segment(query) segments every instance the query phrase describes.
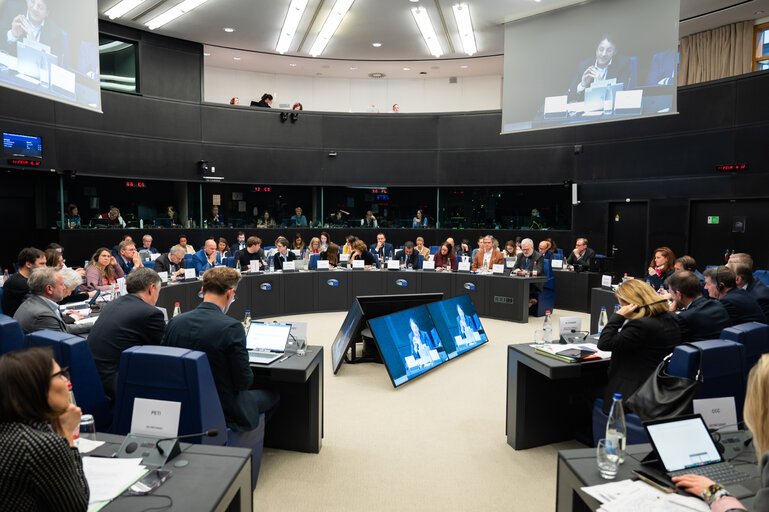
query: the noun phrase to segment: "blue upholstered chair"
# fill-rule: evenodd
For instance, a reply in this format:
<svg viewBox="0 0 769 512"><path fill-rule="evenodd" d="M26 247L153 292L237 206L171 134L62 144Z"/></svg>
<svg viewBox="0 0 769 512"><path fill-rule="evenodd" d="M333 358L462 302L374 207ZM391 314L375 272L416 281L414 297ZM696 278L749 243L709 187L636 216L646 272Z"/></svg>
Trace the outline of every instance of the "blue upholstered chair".
<svg viewBox="0 0 769 512"><path fill-rule="evenodd" d="M53 348L54 357L61 367L69 367L73 389L78 405L84 413L93 415L97 429L102 431L109 428L112 422L112 417L109 401L104 391L100 377L89 348L85 339L81 337L66 333L48 330L42 330L25 335L25 346L30 347L45 346Z"/></svg>
<svg viewBox="0 0 769 512"><path fill-rule="evenodd" d="M548 310L552 312L554 310L555 296L555 281L550 260L544 258L544 263L545 275L549 278L544 284L543 289L539 295L534 316L539 317L544 316Z"/></svg>
<svg viewBox="0 0 769 512"><path fill-rule="evenodd" d="M8 352L24 348L24 335L23 331L17 322L11 317L0 313L0 355L4 354Z"/></svg>
<svg viewBox="0 0 769 512"><path fill-rule="evenodd" d="M145 268L154 269L155 261L146 261L142 263Z"/></svg>
<svg viewBox="0 0 769 512"><path fill-rule="evenodd" d="M754 278L756 278L762 281L765 285L769 285L769 271L767 270L756 270L754 273Z"/></svg>
<svg viewBox="0 0 769 512"><path fill-rule="evenodd" d="M625 417L627 432L627 445L649 443L648 437L643 427L641 418L635 414L626 412ZM594 446L597 445L598 440L605 437L608 417L603 411L603 399L599 398L593 402L592 419L592 429Z"/></svg>
<svg viewBox="0 0 769 512"><path fill-rule="evenodd" d="M157 346L137 346L124 351L121 358L116 393L113 433L124 434L129 433L135 398L141 398L182 402L178 434L183 435L217 429L220 435L213 437L191 438L191 442L207 444L238 446L252 449L252 488L256 485L263 450L265 419L262 413L259 428L249 432L233 432L226 427L224 416L206 354L202 352L173 347Z"/></svg>
<svg viewBox="0 0 769 512"><path fill-rule="evenodd" d="M0 314L3 314L2 307L2 303L3 289L4 288L0 287Z"/></svg>
<svg viewBox="0 0 769 512"><path fill-rule="evenodd" d="M430 253L431 256L436 254L440 249L440 246L436 246L434 245L429 247Z"/></svg>
<svg viewBox="0 0 769 512"><path fill-rule="evenodd" d="M318 254L312 254L309 259L308 266L308 270L317 270L317 263L320 255Z"/></svg>
<svg viewBox="0 0 769 512"><path fill-rule="evenodd" d="M765 324L756 322L749 322L740 324L724 329L721 333L721 339L734 341L742 344L745 348L745 369L746 375L761 356L763 354L769 352L769 326Z"/></svg>
<svg viewBox="0 0 769 512"><path fill-rule="evenodd" d="M235 258L231 256L222 259L222 264L226 266L231 268L235 268Z"/></svg>

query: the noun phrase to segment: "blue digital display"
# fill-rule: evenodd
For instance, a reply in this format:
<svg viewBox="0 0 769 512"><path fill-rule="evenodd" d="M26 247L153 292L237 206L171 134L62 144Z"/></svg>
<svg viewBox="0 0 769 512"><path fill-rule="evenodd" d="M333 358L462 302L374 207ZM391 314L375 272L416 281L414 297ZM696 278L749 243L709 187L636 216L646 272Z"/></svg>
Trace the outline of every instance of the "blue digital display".
<svg viewBox="0 0 769 512"><path fill-rule="evenodd" d="M439 335L443 342L449 358L453 358L486 343L488 339L484 329L475 310L469 295L465 294L454 298L438 302L431 303L426 306L430 314Z"/></svg>
<svg viewBox="0 0 769 512"><path fill-rule="evenodd" d="M8 133L3 133L3 151L5 155L20 156L24 156L34 158L42 158L42 142L41 137Z"/></svg>

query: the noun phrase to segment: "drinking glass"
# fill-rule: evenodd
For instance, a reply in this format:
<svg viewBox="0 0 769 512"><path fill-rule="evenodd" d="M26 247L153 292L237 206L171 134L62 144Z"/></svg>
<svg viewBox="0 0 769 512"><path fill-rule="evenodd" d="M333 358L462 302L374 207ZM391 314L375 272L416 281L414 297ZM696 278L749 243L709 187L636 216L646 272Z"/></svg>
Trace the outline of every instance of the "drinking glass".
<svg viewBox="0 0 769 512"><path fill-rule="evenodd" d="M599 472L602 478L610 480L615 478L617 474L619 463L619 459L615 449L612 453L612 450L607 451L607 439L600 439L596 447L596 456Z"/></svg>

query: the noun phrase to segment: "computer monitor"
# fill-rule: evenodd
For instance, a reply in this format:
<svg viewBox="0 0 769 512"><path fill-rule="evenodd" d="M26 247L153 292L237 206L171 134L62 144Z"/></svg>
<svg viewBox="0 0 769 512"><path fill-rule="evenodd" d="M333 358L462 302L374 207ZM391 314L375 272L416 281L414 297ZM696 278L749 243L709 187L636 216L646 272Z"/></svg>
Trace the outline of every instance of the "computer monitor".
<svg viewBox="0 0 769 512"><path fill-rule="evenodd" d="M444 344L447 354L450 359L469 351L487 342L488 338L475 310L469 295L465 294L454 298L429 304L427 307L438 333Z"/></svg>
<svg viewBox="0 0 769 512"><path fill-rule="evenodd" d="M436 329L431 316L425 304L417 307L367 321L392 382L396 388L418 376L423 374L448 361L448 356Z"/></svg>
<svg viewBox="0 0 769 512"><path fill-rule="evenodd" d="M342 325L333 342L331 351L333 374L337 373L343 361L344 355L349 347L350 343L354 342L353 336L357 330L359 333L359 327L363 318L363 312L357 300L354 301L343 322Z"/></svg>

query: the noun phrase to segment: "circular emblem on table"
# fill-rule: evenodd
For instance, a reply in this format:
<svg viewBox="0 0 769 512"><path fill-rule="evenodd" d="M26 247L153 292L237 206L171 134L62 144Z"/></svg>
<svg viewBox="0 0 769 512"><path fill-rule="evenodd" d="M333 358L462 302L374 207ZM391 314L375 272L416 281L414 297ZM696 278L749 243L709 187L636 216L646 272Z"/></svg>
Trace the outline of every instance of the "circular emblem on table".
<svg viewBox="0 0 769 512"><path fill-rule="evenodd" d="M404 286L408 286L408 284L407 280L403 279L398 279L395 281L396 285L406 287Z"/></svg>
<svg viewBox="0 0 769 512"><path fill-rule="evenodd" d="M327 283L328 286L336 287L340 285L339 284L338 280L334 279L328 279L326 283Z"/></svg>
<svg viewBox="0 0 769 512"><path fill-rule="evenodd" d="M464 286L465 289L472 291L476 289L476 287L474 283L470 282L465 282L463 286Z"/></svg>
<svg viewBox="0 0 769 512"><path fill-rule="evenodd" d="M271 284L266 282L260 284L260 288L264 291L270 291L271 289Z"/></svg>

